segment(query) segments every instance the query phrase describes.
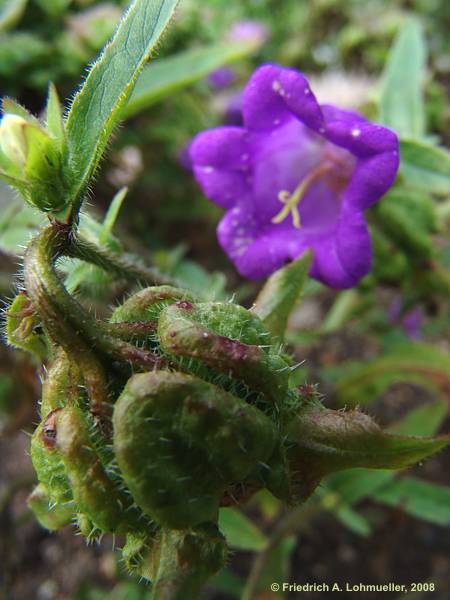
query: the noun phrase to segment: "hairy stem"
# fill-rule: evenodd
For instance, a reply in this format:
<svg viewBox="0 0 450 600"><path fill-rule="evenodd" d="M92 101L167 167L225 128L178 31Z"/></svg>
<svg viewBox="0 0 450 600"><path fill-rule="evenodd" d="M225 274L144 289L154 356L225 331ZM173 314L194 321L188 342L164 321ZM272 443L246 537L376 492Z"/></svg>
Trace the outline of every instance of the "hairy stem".
<svg viewBox="0 0 450 600"><path fill-rule="evenodd" d="M172 285L176 287L181 285L169 276L160 272L157 268L138 265L125 257L116 255L103 248L97 246L84 238L80 234L76 234L72 239L70 244L65 249L64 255L74 258L77 258L89 263L93 264L119 277L147 284L165 284Z"/></svg>
<svg viewBox="0 0 450 600"><path fill-rule="evenodd" d="M70 229L54 223L41 231L29 244L25 257L25 281L27 290L52 340L63 347L81 365L88 368L92 360L90 348L94 347L109 358L121 362L127 362L140 369L152 368L158 364L158 358L150 352L141 349L115 336L109 325L92 319L80 303L68 293L55 268L55 264L58 258L71 253L76 243L71 237Z"/></svg>
<svg viewBox="0 0 450 600"><path fill-rule="evenodd" d="M211 531L191 530L178 531L165 529L162 530L161 544L159 556L159 562L152 590L151 600L199 600L201 590L209 578L213 575L225 564L227 552L225 541L211 523L210 527Z"/></svg>

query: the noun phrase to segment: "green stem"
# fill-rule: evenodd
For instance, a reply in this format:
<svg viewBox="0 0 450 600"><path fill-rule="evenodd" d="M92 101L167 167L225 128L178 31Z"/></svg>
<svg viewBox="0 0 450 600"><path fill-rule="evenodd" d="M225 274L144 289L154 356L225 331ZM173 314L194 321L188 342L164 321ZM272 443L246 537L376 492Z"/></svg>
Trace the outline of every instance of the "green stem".
<svg viewBox="0 0 450 600"><path fill-rule="evenodd" d="M225 564L227 551L224 538L219 533L196 530L182 530L178 531L163 529L162 533L158 565L154 582L152 589L151 600L199 600L202 589L208 579L212 576Z"/></svg>
<svg viewBox="0 0 450 600"><path fill-rule="evenodd" d="M52 341L63 348L71 359L80 367L92 406L93 411L101 413L105 404L109 403L109 397L105 372L101 364L94 355L80 332L70 322L69 318L72 300L69 296L69 303L63 294L68 295L61 283L57 274L53 267L53 262L57 259L59 250L64 245L65 235L61 228L50 226L42 231L39 235L30 242L25 255L24 268L24 275L27 292L42 321L43 325ZM61 294L64 301L60 301Z"/></svg>
<svg viewBox="0 0 450 600"><path fill-rule="evenodd" d="M289 512L281 519L270 537L267 545L262 552L258 554L254 562L251 570L242 596L242 600L255 600L259 591L259 586L267 564L270 558L272 553L277 547L287 536L298 535L304 528L310 524L311 520L325 510L328 510L335 506L337 500L334 495L327 495L315 504L303 505Z"/></svg>
<svg viewBox="0 0 450 600"><path fill-rule="evenodd" d="M119 256L110 252L105 248L99 247L77 234L66 247L64 254L69 257L76 258L95 265L119 277L145 284L165 284L180 288L180 283L169 276L160 272L157 268L138 265L134 262L125 256Z"/></svg>
<svg viewBox="0 0 450 600"><path fill-rule="evenodd" d="M80 365L84 371L92 360L91 348L95 348L109 358L121 362L127 362L140 369L150 369L160 364L158 358L152 353L139 348L114 336L113 329L108 325L92 319L83 307L67 291L56 271L55 264L59 257L72 253L76 243L71 237L70 228L54 223L41 231L29 244L25 257L25 278L26 288L52 340L63 347Z"/></svg>

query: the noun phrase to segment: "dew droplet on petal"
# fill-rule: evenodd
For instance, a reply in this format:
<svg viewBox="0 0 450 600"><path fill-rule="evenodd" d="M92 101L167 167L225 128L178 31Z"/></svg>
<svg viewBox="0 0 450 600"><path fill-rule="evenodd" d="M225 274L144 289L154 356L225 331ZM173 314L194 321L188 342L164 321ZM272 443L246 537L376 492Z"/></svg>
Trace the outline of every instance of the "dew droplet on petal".
<svg viewBox="0 0 450 600"><path fill-rule="evenodd" d="M272 89L276 92L278 93L280 91L281 87L281 85L279 81L278 80L274 80L272 83Z"/></svg>

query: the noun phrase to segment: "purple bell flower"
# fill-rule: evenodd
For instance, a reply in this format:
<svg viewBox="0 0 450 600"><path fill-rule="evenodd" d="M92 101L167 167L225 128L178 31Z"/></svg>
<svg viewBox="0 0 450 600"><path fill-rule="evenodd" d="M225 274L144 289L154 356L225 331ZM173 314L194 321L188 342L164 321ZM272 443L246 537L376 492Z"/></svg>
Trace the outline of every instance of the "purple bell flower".
<svg viewBox="0 0 450 600"><path fill-rule="evenodd" d="M298 258L310 247L314 254L310 275L333 288L352 288L371 268L371 243L364 211L377 201L391 186L397 173L399 161L398 139L395 133L381 126L369 122L359 114L329 105L319 105L303 75L295 70L273 65L264 65L256 70L245 89L243 100L243 127L221 127L200 133L194 138L190 152L195 175L206 196L227 211L218 227L218 240L242 275L250 279L265 278L287 262Z"/></svg>
<svg viewBox="0 0 450 600"><path fill-rule="evenodd" d="M225 111L224 120L227 125L236 125L243 126L242 108L243 98L243 94L240 92L231 97L228 103Z"/></svg>
<svg viewBox="0 0 450 600"><path fill-rule="evenodd" d="M404 317L402 322L404 330L407 336L411 339L416 341L422 339L422 329L424 318L424 313L421 307L416 307L407 313Z"/></svg>
<svg viewBox="0 0 450 600"><path fill-rule="evenodd" d="M227 37L231 42L253 41L262 44L267 41L270 36L268 27L262 22L254 20L242 20L235 23L230 30Z"/></svg>
<svg viewBox="0 0 450 600"><path fill-rule="evenodd" d="M208 83L212 89L218 91L228 87L234 83L236 76L234 69L230 67L225 66L217 69L210 73L206 78Z"/></svg>
<svg viewBox="0 0 450 600"><path fill-rule="evenodd" d="M388 320L393 324L399 325L403 330L407 337L415 341L422 339L423 336L422 329L424 322L425 313L421 306L417 306L410 310L405 315L403 312L403 302L401 298L397 296L389 307L387 312Z"/></svg>

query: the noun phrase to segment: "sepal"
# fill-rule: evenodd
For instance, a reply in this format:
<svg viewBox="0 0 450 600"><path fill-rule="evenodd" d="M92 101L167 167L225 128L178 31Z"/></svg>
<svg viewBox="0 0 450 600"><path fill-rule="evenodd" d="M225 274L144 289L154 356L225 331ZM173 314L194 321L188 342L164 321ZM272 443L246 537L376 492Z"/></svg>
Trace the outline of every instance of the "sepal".
<svg viewBox="0 0 450 600"><path fill-rule="evenodd" d="M48 346L44 335L37 332L39 321L28 297L23 293L19 293L15 298L6 313L6 335L7 343L12 346L31 353L39 362L43 361L48 354Z"/></svg>
<svg viewBox="0 0 450 600"><path fill-rule="evenodd" d="M360 467L379 469L400 469L408 467L446 447L450 442L450 436L430 438L394 435L387 434L367 415L359 411L346 412L323 409L303 411L287 426L286 457L291 489L291 501L298 502L304 500L311 494L325 475L339 470Z"/></svg>

